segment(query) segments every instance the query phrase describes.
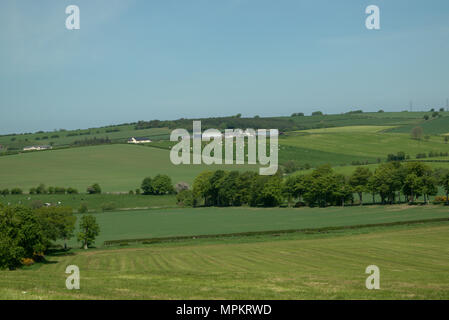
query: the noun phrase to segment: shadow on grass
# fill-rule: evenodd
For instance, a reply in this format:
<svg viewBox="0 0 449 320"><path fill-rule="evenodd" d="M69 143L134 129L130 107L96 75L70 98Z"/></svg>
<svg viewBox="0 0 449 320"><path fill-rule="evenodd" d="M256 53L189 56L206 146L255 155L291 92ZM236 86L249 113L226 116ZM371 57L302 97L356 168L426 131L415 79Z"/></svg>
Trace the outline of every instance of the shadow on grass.
<svg viewBox="0 0 449 320"><path fill-rule="evenodd" d="M76 254L70 250L72 249L50 249L46 252L46 256L51 257L72 256Z"/></svg>

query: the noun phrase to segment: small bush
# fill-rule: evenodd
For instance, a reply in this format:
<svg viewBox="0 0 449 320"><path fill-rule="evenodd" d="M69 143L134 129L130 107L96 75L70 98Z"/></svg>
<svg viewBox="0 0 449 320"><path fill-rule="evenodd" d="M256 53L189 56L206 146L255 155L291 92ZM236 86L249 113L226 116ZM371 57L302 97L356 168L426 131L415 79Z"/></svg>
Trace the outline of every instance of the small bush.
<svg viewBox="0 0 449 320"><path fill-rule="evenodd" d="M36 262L31 258L23 258L21 261L22 265L26 266L30 266L34 264Z"/></svg>
<svg viewBox="0 0 449 320"><path fill-rule="evenodd" d="M78 209L78 213L87 213L88 211L88 207L86 203L82 203Z"/></svg>
<svg viewBox="0 0 449 320"><path fill-rule="evenodd" d="M108 203L103 203L101 206L102 210L105 211L110 211L116 209L116 204L112 202L106 202Z"/></svg>
<svg viewBox="0 0 449 320"><path fill-rule="evenodd" d="M435 196L434 201L432 202L437 203L444 203L448 201L448 198L445 196Z"/></svg>
<svg viewBox="0 0 449 320"><path fill-rule="evenodd" d="M10 194L10 193L9 189L3 189L1 192L1 194L5 196Z"/></svg>

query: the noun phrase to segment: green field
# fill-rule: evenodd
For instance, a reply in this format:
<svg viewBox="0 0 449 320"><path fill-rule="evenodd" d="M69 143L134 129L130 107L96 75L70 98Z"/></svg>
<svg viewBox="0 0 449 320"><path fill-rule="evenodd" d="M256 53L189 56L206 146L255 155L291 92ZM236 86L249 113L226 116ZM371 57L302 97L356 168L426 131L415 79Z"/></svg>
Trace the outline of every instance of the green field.
<svg viewBox="0 0 449 320"><path fill-rule="evenodd" d="M94 128L81 130L61 131L48 132L29 134L7 135L0 136L0 145L8 146L9 150L22 150L24 146L39 145L53 145L54 147L70 145L76 141L97 138L108 138L114 142L125 142L132 137L146 137L156 141L169 138L170 130L167 128L152 128L140 130L135 130L133 125L122 125L118 126L115 126L99 128Z"/></svg>
<svg viewBox="0 0 449 320"><path fill-rule="evenodd" d="M200 208L162 209L131 211L109 212L94 214L102 230L95 244L101 248L105 240L114 240L161 237L186 236L264 231L327 227L334 226L346 226L366 224L373 224L449 217L449 210L443 206L421 206L396 205L392 206L381 206L314 208L250 208L246 207L224 208ZM73 239L69 244L76 247L77 243Z"/></svg>
<svg viewBox="0 0 449 320"><path fill-rule="evenodd" d="M126 192L139 188L143 179L148 176L154 176L158 174L168 174L175 183L182 181L191 183L198 174L206 170L215 170L219 168L235 170L255 170L257 166L243 165L234 166L228 165L219 166L215 165L182 165L176 166L171 163L168 150L133 145L119 144L106 145L27 153L0 157L0 189L18 187L23 188L27 192L31 187L35 187L40 183L50 186L72 187L77 188L80 192L84 192L88 186L94 183L99 183L104 192Z"/></svg>
<svg viewBox="0 0 449 320"><path fill-rule="evenodd" d="M279 140L280 148L279 154L280 160L294 159L302 163L306 163L312 161L313 165L328 163L333 165L350 164L355 160L360 161L368 161L374 164L379 158L384 162L389 154L396 154L399 152L404 152L414 159L417 153L428 153L429 151L440 152L445 152L449 151L449 145L445 143L442 137L438 136L431 136L428 141L411 139L409 134L389 133L374 131L372 126L362 127L361 126L341 128L312 130L308 132L291 132ZM288 151L288 157L282 154ZM380 127L381 130L386 127Z"/></svg>
<svg viewBox="0 0 449 320"><path fill-rule="evenodd" d="M54 133L42 133L0 137L0 146L17 147L27 144L48 144L49 140L59 147L81 139L106 136L118 143L132 136L146 136L156 141L147 145L111 144L0 156L0 189L19 187L26 192L43 182L47 186L77 188L81 195L14 195L0 196L1 203L30 205L36 200L77 208L84 202L99 222L101 231L93 248L87 251L80 250L75 238L69 241L70 250L66 255L48 254L46 262L12 271L0 271L0 299L326 299L449 299L449 222L439 222L336 230L317 233L288 233L278 232L274 235L254 235L170 241L150 244L137 243L125 240L170 237L212 235L367 225L444 218L449 218L449 209L442 205L377 205L317 208L260 208L238 207L177 208L175 196L156 196L128 195L128 191L139 188L144 177L168 174L174 183L184 181L190 184L197 175L206 170L257 170L257 166L242 165L236 166L172 165L169 156L171 143L167 139L170 130L166 128L135 130L133 124L72 131L57 131L58 138L42 139ZM447 133L448 112L442 112L443 118L424 121L422 117L430 112L383 112L272 118L296 128L282 134L279 139L279 163L291 160L314 167L328 162L336 172L350 175L355 168L354 162L368 162L372 171L390 155L405 152L413 160L418 153L449 152L449 147L441 135ZM81 291L65 290L65 267L72 263L81 268ZM381 290L373 291L365 289L365 268L373 263L381 268ZM410 130L417 125L422 126L426 135L433 134L428 139L412 140ZM86 187L99 182L104 193L99 195L86 195ZM433 168L449 168L449 162L427 162ZM107 247L103 242L123 239L123 246ZM113 203L114 210L102 212L102 205ZM294 174L309 174L311 170L301 170ZM371 196L366 194L365 201L371 201Z"/></svg>
<svg viewBox="0 0 449 320"><path fill-rule="evenodd" d="M14 205L20 205L31 206L37 200L43 203L49 203L52 205L57 205L70 207L76 211L82 204L86 204L88 208L89 212L97 212L102 210L104 204L112 204L114 209L127 210L134 210L139 209L176 207L176 195L170 195L159 196L151 195L139 195L117 194L79 194L71 195L67 194L63 195L49 194L31 195L25 194L23 195L14 195L0 196L0 203Z"/></svg>
<svg viewBox="0 0 449 320"><path fill-rule="evenodd" d="M129 248L87 251L65 256L50 256L46 264L41 264L15 271L0 271L0 298L5 299L449 299L449 278L446 273L449 268L449 223L436 223L405 227L389 227L358 233L353 231L319 236L302 236L290 235L286 237L252 240L204 241L153 245ZM81 289L68 291L65 287L65 268L69 265L77 265L80 269ZM380 268L380 290L366 290L365 285L365 268L373 263Z"/></svg>

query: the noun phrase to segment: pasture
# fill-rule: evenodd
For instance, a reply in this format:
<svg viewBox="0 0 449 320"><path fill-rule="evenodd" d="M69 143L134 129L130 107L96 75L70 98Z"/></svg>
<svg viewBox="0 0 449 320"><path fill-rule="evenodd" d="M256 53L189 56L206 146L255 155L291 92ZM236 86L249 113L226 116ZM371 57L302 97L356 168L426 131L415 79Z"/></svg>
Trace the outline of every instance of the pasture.
<svg viewBox="0 0 449 320"><path fill-rule="evenodd" d="M173 183L184 181L190 184L197 175L206 170L217 170L218 168L234 170L255 170L257 166L245 165L182 165L176 166L171 163L168 150L143 146L119 144L105 145L26 153L0 157L0 189L18 187L23 188L26 193L31 188L43 183L47 186L74 187L80 192L85 192L87 187L98 182L104 192L126 192L139 188L143 179L148 176L154 176L158 174L168 174L172 179Z"/></svg>
<svg viewBox="0 0 449 320"><path fill-rule="evenodd" d="M449 218L449 213L447 208L443 206L410 206L406 205L386 206L367 206L316 208L253 208L243 207L221 208L186 208L107 212L94 214L102 230L96 242L96 246L101 247L104 241L111 240L202 235L265 231L346 226L372 224L439 218ZM79 246L73 238L69 243L73 247Z"/></svg>
<svg viewBox="0 0 449 320"><path fill-rule="evenodd" d="M449 278L446 273L449 268L449 223L433 223L406 227L389 227L358 232L350 231L340 234L332 234L316 236L292 235L275 239L269 238L217 241L189 241L182 243L168 243L128 248L95 250L66 255L49 256L47 264L40 264L14 271L0 271L0 298L5 299L449 299ZM80 268L81 290L67 290L65 286L65 268L69 265L76 265ZM373 263L380 268L380 290L366 290L365 285L365 268Z"/></svg>
<svg viewBox="0 0 449 320"><path fill-rule="evenodd" d="M170 195L159 196L151 195L140 195L118 194L66 194L62 195L58 194L45 194L33 195L26 194L22 195L14 195L0 196L0 203L14 205L20 205L31 206L37 199L43 203L49 203L53 205L57 205L70 207L76 211L82 204L87 205L89 212L97 212L102 211L104 205L108 205L114 209L126 210L130 210L154 208L159 208L176 207L176 195Z"/></svg>

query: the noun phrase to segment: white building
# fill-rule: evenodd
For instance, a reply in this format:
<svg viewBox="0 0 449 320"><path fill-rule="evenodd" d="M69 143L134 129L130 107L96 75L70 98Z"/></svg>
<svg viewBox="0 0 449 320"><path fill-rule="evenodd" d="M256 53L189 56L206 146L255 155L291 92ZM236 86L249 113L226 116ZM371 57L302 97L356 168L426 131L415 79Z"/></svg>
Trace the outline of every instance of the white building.
<svg viewBox="0 0 449 320"><path fill-rule="evenodd" d="M52 146L44 145L40 145L36 146L28 146L23 148L23 151L30 151L43 150L47 150L52 149Z"/></svg>
<svg viewBox="0 0 449 320"><path fill-rule="evenodd" d="M128 138L128 143L137 144L144 143L148 143L153 142L150 139L146 138L137 138L133 137L129 139Z"/></svg>

